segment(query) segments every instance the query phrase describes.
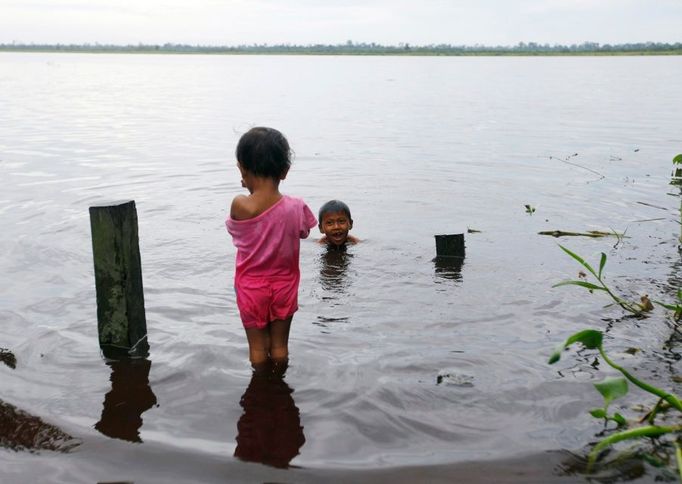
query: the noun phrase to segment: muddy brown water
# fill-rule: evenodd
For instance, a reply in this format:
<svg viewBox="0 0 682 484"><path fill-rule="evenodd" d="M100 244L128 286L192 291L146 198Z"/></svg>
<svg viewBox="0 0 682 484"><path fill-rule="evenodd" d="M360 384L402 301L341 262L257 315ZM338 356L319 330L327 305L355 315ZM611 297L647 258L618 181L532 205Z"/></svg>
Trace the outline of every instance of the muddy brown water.
<svg viewBox="0 0 682 484"><path fill-rule="evenodd" d="M4 230L0 238L0 347L6 349L0 369L0 425L5 438L25 420L37 431L56 428L60 449L48 450L35 435L19 447L0 438L1 482L351 482L586 482L579 463L601 428L586 412L601 403L591 383L613 373L593 366L594 354L572 350L554 367L545 363L554 346L573 332L590 326L607 330L606 349L625 366L665 388L680 392L678 345L669 315L658 306L646 320L628 318L599 295L551 285L577 275L579 267L556 246L559 241L597 265L600 252L607 253L606 280L625 295L671 302L680 283L678 188L669 186L672 156L682 151L681 57L557 58L401 58L0 54L0 213ZM311 239L302 243L300 309L293 320L290 367L283 381L253 380L231 285L235 252L223 225L229 200L241 190L232 152L240 134L254 124L278 127L288 136L297 156L282 191L303 197L314 210L331 197L345 200L353 211L353 233L364 241L344 254L328 253ZM108 364L99 355L88 211L90 205L123 198L137 201L150 349L149 360L135 365ZM644 463L627 461L604 471L603 480L648 482L665 475ZM465 233L466 259L455 264L435 260L434 234ZM595 230L626 232L626 239L553 238L536 234L545 230ZM653 402L635 392L616 407L634 418L633 404Z"/></svg>

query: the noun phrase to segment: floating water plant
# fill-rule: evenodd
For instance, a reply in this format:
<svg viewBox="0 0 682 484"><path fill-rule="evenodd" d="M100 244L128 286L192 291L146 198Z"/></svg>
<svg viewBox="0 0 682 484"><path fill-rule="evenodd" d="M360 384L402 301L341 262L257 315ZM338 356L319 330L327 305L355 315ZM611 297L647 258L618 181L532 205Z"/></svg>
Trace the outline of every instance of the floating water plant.
<svg viewBox="0 0 682 484"><path fill-rule="evenodd" d="M640 303L628 301L614 293L605 283L602 276L607 259L606 254L602 252L599 264L598 272L587 262L580 256L563 246L559 244L560 248L571 257L579 263L596 279L597 283L588 282L587 280L568 280L560 282L551 287L558 287L568 285L574 285L586 288L591 292L596 291L601 291L607 293L613 300L617 304L627 311L637 316L641 316L645 312L650 311L653 307L647 296L643 296ZM581 276L588 276L584 272Z"/></svg>
<svg viewBox="0 0 682 484"><path fill-rule="evenodd" d="M673 159L673 167L672 178L671 184L679 185L682 184L682 154L677 154Z"/></svg>
<svg viewBox="0 0 682 484"><path fill-rule="evenodd" d="M673 159L673 168L671 184L681 186L682 184L682 154L677 154ZM679 245L677 250L682 251L682 233L678 238ZM682 225L682 202L681 200L680 211L680 215L681 219L677 221Z"/></svg>
<svg viewBox="0 0 682 484"><path fill-rule="evenodd" d="M595 230L589 230L585 232L577 232L558 230L552 230L550 231L541 231L537 233L540 235L547 235L555 237L574 236L581 236L595 238L599 238L613 236L617 237L620 240L625 237L625 233L619 233L615 231L608 232Z"/></svg>
<svg viewBox="0 0 682 484"><path fill-rule="evenodd" d="M16 369L16 363L17 363L15 355L9 350L4 348L0 348L0 362L2 362L12 369Z"/></svg>
<svg viewBox="0 0 682 484"><path fill-rule="evenodd" d="M536 210L537 209L529 204L525 204L524 206L527 214L532 215Z"/></svg>
<svg viewBox="0 0 682 484"><path fill-rule="evenodd" d="M603 348L603 335L601 331L588 329L572 334L550 357L548 363L553 364L559 360L563 351L576 342L588 349L597 349L604 362L621 373L623 377L607 379L594 385L604 398L604 407L591 410L591 415L598 418L616 422L619 428L625 429L614 433L598 442L591 451L588 457L588 471L591 469L602 451L618 442L642 438L655 438L670 434L675 435L676 455L677 465L682 481L682 452L679 448L677 440L682 429L682 425L655 425L655 419L658 414L671 408L682 412L682 402L677 395L662 390L639 379L609 358ZM627 394L628 390L627 381L643 390L660 398L655 406L640 423L646 422L646 425L631 425L624 417L617 413L608 416L608 406L614 400Z"/></svg>
<svg viewBox="0 0 682 484"><path fill-rule="evenodd" d="M682 288L678 290L676 294L677 300L675 304L668 304L657 301L654 302L669 310L673 311L673 317L675 321L679 321L682 317Z"/></svg>

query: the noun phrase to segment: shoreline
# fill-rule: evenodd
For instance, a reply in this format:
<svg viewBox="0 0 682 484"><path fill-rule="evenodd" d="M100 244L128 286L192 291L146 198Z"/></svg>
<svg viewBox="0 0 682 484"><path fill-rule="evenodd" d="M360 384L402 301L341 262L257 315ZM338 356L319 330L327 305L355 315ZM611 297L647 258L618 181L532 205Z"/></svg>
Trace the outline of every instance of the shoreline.
<svg viewBox="0 0 682 484"><path fill-rule="evenodd" d="M54 54L132 54L155 55L234 55L238 56L247 55L294 56L354 56L365 57L382 56L405 57L600 57L633 56L682 56L682 49L656 50L619 50L605 51L597 50L575 51L485 50L402 50L398 49L385 51L381 50L325 50L312 48L278 49L271 48L257 49L225 48L199 48L185 49L141 47L112 47L64 46L20 46L14 47L0 44L0 53L31 53Z"/></svg>

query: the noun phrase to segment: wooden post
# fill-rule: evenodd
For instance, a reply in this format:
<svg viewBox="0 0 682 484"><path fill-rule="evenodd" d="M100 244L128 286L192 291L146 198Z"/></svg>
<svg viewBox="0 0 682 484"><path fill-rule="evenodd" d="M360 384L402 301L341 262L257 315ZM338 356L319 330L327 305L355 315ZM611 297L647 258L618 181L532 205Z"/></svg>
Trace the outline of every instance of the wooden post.
<svg viewBox="0 0 682 484"><path fill-rule="evenodd" d="M149 352L146 324L136 210L134 201L130 201L89 207L92 237L96 289L99 344L106 358L116 359L130 357L146 357Z"/></svg>
<svg viewBox="0 0 682 484"><path fill-rule="evenodd" d="M436 245L436 253L437 257L465 257L465 253L464 234L449 234L445 235L435 235Z"/></svg>

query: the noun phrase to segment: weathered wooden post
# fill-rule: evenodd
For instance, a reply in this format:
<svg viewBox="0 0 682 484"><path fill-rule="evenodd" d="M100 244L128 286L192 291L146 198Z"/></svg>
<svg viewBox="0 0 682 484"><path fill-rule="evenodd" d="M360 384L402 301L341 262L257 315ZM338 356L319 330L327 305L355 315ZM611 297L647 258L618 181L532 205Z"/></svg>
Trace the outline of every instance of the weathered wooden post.
<svg viewBox="0 0 682 484"><path fill-rule="evenodd" d="M149 354L144 303L141 266L138 237L137 215L134 201L128 201L89 207L92 237L96 290L99 343L105 357L115 359L130 357L145 357Z"/></svg>
<svg viewBox="0 0 682 484"><path fill-rule="evenodd" d="M465 254L464 234L446 234L442 235L435 235L436 247L436 257L433 261L435 265L436 274L444 278L457 280L461 279L461 271L463 266Z"/></svg>
<svg viewBox="0 0 682 484"><path fill-rule="evenodd" d="M436 253L437 257L465 257L465 253L464 234L448 234L444 235L435 235L436 245Z"/></svg>

